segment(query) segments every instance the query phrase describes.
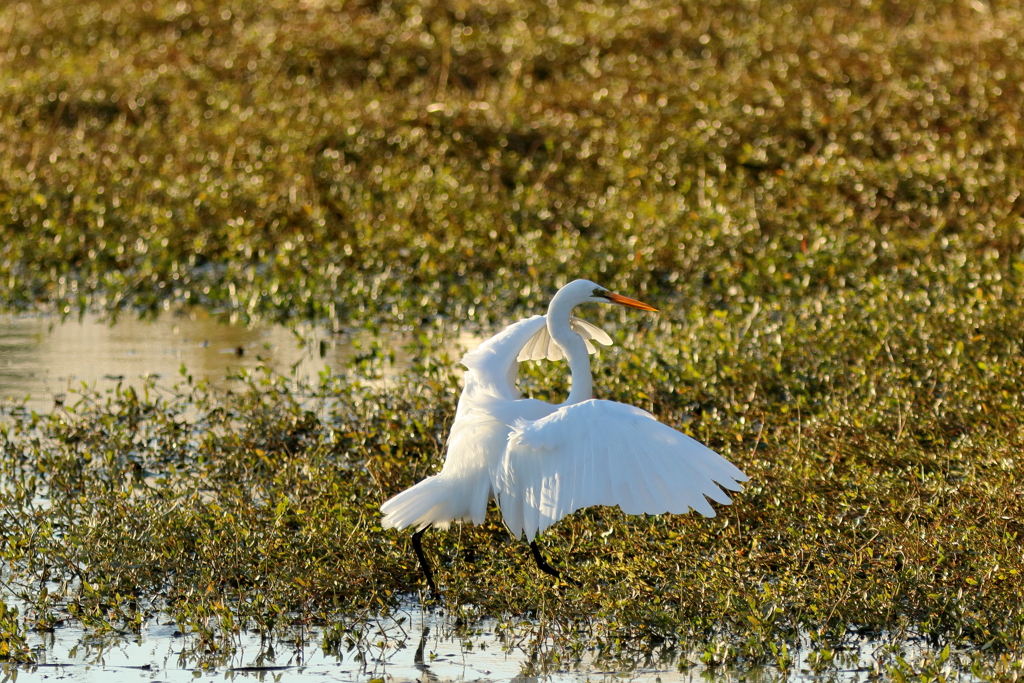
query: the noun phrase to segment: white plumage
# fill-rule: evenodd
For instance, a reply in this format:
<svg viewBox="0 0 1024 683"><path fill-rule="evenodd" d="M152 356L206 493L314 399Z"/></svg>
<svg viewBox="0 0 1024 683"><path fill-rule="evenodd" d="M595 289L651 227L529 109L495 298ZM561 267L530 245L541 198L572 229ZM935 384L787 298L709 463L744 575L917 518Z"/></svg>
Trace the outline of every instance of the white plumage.
<svg viewBox="0 0 1024 683"><path fill-rule="evenodd" d="M547 325L542 325L538 331L529 339L520 351L517 357L517 361L537 360L559 361L565 356L560 348L554 341L548 331ZM613 342L609 335L603 330L592 324L573 316L570 320L571 329L582 337L585 343L588 353L592 354L597 351L590 340L594 340L609 347ZM535 316L535 318L543 318L543 316Z"/></svg>
<svg viewBox="0 0 1024 683"><path fill-rule="evenodd" d="M627 514L685 513L691 508L709 517L716 514L708 499L725 505L731 501L723 489L738 491L747 477L731 463L693 439L661 423L645 411L620 403L593 399L588 353L595 352L591 340L608 345L612 339L600 328L571 316L574 306L589 302L616 303L644 310L656 310L646 304L614 294L590 281L578 280L558 290L545 316L533 316L510 326L461 359L467 371L442 470L382 504L384 528L447 528L452 521L484 522L488 500L495 497L512 535L530 540L573 511L593 505L619 506ZM520 397L516 384L519 360L556 360L567 357L573 380L568 400L557 405Z"/></svg>
<svg viewBox="0 0 1024 683"><path fill-rule="evenodd" d="M576 510L595 505L618 506L627 514L685 513L692 509L712 518L716 513L705 496L725 505L731 501L716 482L736 491L746 477L730 463L696 441L663 424L639 408L611 401L589 400L578 404L561 407L542 419L515 422L501 464L496 486L505 523L517 536L525 534L528 540Z"/></svg>

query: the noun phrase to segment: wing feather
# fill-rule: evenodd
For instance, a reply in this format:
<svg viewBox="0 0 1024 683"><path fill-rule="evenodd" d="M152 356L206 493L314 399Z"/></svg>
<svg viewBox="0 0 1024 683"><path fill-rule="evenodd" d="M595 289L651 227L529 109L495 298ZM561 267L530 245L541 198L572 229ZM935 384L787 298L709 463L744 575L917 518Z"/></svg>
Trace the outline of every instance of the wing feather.
<svg viewBox="0 0 1024 683"><path fill-rule="evenodd" d="M696 441L654 419L649 413L628 405L607 401L592 400L561 408L538 420L520 420L513 426L494 486L499 493L503 517L514 534L531 538L575 510L595 505L619 506L627 514L683 513L693 509L710 518L716 514L709 500L722 504L731 502L725 490L738 491L746 476L728 461Z"/></svg>
<svg viewBox="0 0 1024 683"><path fill-rule="evenodd" d="M551 337L545 325L537 330L521 349L518 355L517 361L534 360L541 360L558 361L564 357L563 351ZM596 353L596 348L593 344L592 340L604 345L612 345L612 339L604 330L579 318L571 317L570 322L571 328L582 337L590 354Z"/></svg>
<svg viewBox="0 0 1024 683"><path fill-rule="evenodd" d="M572 317L570 323L572 329L578 333L585 341L594 340L605 346L610 346L614 343L609 335L602 329L580 318Z"/></svg>
<svg viewBox="0 0 1024 683"><path fill-rule="evenodd" d="M521 350L535 338L537 330L546 329L546 320L544 316L533 316L510 325L505 330L484 342L476 349L464 355L461 362L472 373L472 377L467 375L467 388L470 383L494 395L509 400L513 400L519 397L516 382L518 374L518 361L517 357Z"/></svg>
<svg viewBox="0 0 1024 683"><path fill-rule="evenodd" d="M634 484L638 498L637 502L640 509L632 514L641 514L648 509L663 509L668 512L668 500L663 501L651 478L650 467L645 467L642 459L635 450L629 453L637 474L634 478ZM657 457L651 457L651 465L657 465Z"/></svg>

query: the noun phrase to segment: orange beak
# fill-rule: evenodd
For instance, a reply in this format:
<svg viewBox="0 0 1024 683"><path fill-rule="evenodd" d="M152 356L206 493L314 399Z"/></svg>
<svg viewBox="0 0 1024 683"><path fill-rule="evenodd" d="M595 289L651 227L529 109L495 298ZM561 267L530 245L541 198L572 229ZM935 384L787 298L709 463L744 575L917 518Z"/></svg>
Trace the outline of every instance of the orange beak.
<svg viewBox="0 0 1024 683"><path fill-rule="evenodd" d="M647 311L657 312L659 310L650 305L628 297L609 292L606 295L611 302L632 308Z"/></svg>

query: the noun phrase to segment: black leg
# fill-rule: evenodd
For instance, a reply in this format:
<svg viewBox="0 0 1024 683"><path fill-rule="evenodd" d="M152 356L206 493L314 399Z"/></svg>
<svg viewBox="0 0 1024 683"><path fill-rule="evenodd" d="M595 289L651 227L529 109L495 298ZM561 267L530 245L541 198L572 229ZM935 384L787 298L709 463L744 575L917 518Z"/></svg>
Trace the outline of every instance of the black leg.
<svg viewBox="0 0 1024 683"><path fill-rule="evenodd" d="M430 632L430 627L424 627L421 634L421 638L414 656L414 664L417 668L424 669L428 668L424 662L424 648L425 650L426 639Z"/></svg>
<svg viewBox="0 0 1024 683"><path fill-rule="evenodd" d="M412 537L412 543L414 551L417 557L426 580L427 584L432 596L437 596L438 592L435 585L432 570L422 548L421 539L426 529L426 527L415 532Z"/></svg>
<svg viewBox="0 0 1024 683"><path fill-rule="evenodd" d="M559 571L550 566L543 557L535 539L530 544L531 551L537 565L542 571L558 579L562 579L575 586L582 586L579 582L567 577L563 578Z"/></svg>

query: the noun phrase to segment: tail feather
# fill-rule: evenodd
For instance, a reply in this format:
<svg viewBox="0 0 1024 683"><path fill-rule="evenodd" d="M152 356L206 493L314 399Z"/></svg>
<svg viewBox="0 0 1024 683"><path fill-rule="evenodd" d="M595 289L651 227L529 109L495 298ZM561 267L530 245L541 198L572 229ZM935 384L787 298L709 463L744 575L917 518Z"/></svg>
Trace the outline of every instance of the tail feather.
<svg viewBox="0 0 1024 683"><path fill-rule="evenodd" d="M468 490L464 482L459 485L457 491L453 485L458 483L439 475L429 477L385 502L380 508L384 516L381 523L383 527L400 529L411 527L420 530L432 525L440 529L447 529L452 521L471 521L478 524L483 522L490 493L489 482L483 478L473 490Z"/></svg>

